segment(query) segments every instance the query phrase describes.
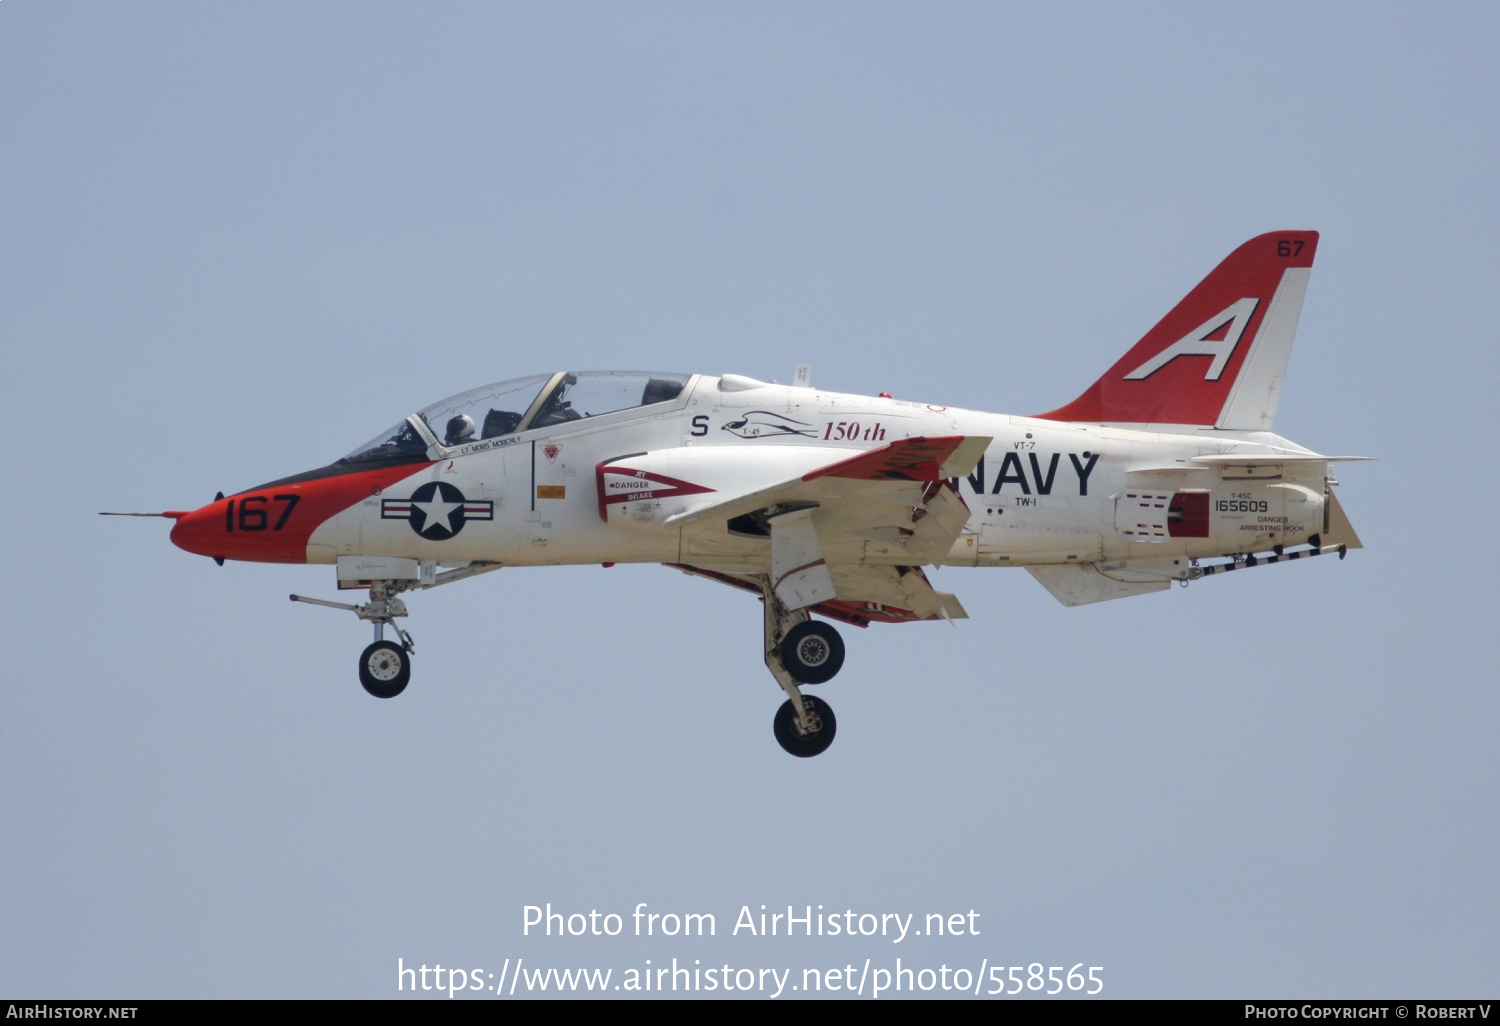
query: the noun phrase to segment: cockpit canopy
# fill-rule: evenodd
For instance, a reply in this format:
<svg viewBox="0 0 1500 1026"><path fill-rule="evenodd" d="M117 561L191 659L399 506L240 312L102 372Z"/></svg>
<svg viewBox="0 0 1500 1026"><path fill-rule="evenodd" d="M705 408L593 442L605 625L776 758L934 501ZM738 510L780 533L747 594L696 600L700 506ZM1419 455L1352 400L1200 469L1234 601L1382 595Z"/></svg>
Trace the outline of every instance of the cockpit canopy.
<svg viewBox="0 0 1500 1026"><path fill-rule="evenodd" d="M526 430L535 429L674 400L680 396L691 376L683 374L611 371L607 372L562 372L508 380L461 393L423 409L416 415L441 445L453 448ZM429 443L408 419L361 446L344 458L344 462L373 463L405 462L426 457Z"/></svg>
<svg viewBox="0 0 1500 1026"><path fill-rule="evenodd" d="M423 409L418 415L442 444L452 446L513 433L555 375L538 375L501 382L464 392Z"/></svg>

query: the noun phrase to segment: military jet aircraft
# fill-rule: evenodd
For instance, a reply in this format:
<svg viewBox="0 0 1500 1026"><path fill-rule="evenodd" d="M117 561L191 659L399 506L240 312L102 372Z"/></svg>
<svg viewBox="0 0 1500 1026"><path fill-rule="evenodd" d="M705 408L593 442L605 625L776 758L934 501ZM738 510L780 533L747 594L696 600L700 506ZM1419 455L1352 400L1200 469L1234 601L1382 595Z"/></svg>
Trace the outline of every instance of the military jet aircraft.
<svg viewBox="0 0 1500 1026"><path fill-rule="evenodd" d="M563 371L507 380L459 394L413 413L330 465L225 496L193 511L168 511L176 546L217 560L329 564L341 589L368 590L365 603L341 603L293 595L294 600L345 609L373 624L374 639L357 660L360 682L375 697L392 698L408 686L414 649L401 596L509 566L653 562L748 592L762 603L765 663L787 697L774 717L774 734L786 752L807 758L828 749L837 726L829 703L801 689L832 680L844 662L844 643L831 621L854 626L966 618L958 598L934 588L924 568L1021 566L1066 606L1143 595L1219 573L1358 548L1359 541L1334 494L1334 461L1272 433L1273 420L1318 240L1315 231L1282 231L1259 236L1235 250L1094 384L1068 405L1030 417L993 414L904 398L843 394L813 389L807 367L787 386L735 374Z"/></svg>

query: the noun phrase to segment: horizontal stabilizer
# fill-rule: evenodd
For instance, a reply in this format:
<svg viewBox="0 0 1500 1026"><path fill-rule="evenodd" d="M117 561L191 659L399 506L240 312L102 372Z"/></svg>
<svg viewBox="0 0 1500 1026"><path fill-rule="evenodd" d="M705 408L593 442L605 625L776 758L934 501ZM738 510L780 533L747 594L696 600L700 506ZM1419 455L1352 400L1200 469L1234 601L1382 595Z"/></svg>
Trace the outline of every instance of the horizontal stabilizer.
<svg viewBox="0 0 1500 1026"><path fill-rule="evenodd" d="M1291 464L1306 464L1363 461L1373 461L1376 457L1356 456L1330 456L1298 453L1300 454L1217 454L1192 457L1187 462L1200 465L1265 466Z"/></svg>

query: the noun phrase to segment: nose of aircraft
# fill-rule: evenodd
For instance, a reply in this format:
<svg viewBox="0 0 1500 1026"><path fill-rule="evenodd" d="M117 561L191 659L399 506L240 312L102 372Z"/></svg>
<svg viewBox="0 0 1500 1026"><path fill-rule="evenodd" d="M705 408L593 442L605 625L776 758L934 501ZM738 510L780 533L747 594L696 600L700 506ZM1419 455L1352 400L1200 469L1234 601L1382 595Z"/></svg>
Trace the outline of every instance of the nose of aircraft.
<svg viewBox="0 0 1500 1026"><path fill-rule="evenodd" d="M340 515L430 465L427 461L368 469L355 469L338 463L227 496L179 516L170 536L173 543L185 551L214 558L277 563L330 562L338 545L347 543L349 531L358 532L348 518ZM315 558L309 555L314 532L318 533Z"/></svg>
<svg viewBox="0 0 1500 1026"><path fill-rule="evenodd" d="M225 558L223 542L227 533L224 529L227 500L221 499L197 509L180 515L170 533L170 539L177 547L194 554Z"/></svg>
<svg viewBox="0 0 1500 1026"><path fill-rule="evenodd" d="M221 560L228 559L263 562L307 562L307 539L316 525L309 510L297 510L304 497L303 492L292 485L278 488L260 489L222 498L180 516L170 534L171 541L184 551Z"/></svg>

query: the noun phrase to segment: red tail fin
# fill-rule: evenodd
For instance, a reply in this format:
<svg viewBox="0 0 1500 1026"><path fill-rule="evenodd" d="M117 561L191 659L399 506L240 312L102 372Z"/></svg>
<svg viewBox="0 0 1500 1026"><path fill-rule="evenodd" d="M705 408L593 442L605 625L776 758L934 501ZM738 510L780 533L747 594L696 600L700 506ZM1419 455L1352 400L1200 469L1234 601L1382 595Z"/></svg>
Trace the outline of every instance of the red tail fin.
<svg viewBox="0 0 1500 1026"><path fill-rule="evenodd" d="M1235 430L1270 430L1319 236L1314 231L1281 231L1255 237L1231 253L1094 385L1067 406L1038 416L1046 419L1108 423L1209 425Z"/></svg>

